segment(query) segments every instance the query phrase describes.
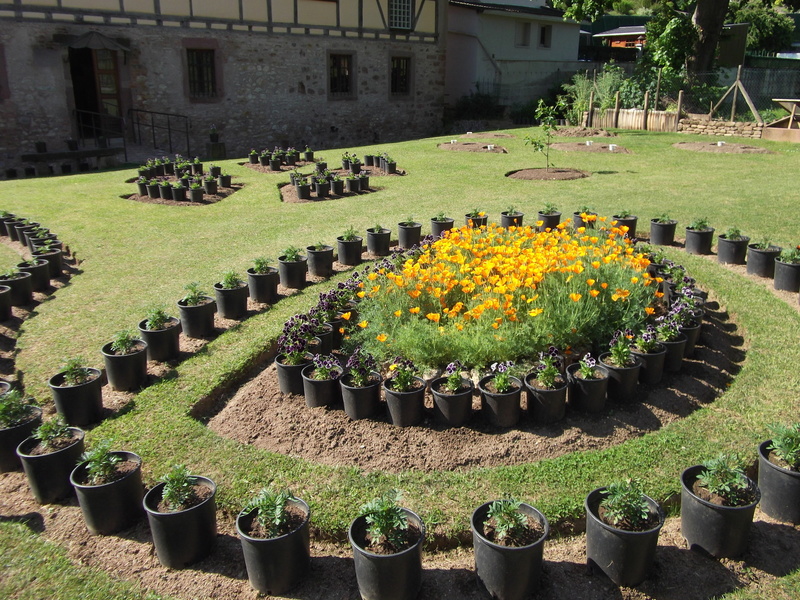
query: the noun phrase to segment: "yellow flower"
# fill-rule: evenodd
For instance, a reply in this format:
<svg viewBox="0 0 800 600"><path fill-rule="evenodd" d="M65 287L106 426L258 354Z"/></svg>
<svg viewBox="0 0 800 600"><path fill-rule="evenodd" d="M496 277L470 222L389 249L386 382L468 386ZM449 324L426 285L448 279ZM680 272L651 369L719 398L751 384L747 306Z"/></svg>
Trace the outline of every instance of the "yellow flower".
<svg viewBox="0 0 800 600"><path fill-rule="evenodd" d="M357 294L358 297L363 299L365 296L365 292L363 291L359 291Z"/></svg>
<svg viewBox="0 0 800 600"><path fill-rule="evenodd" d="M538 308L528 311L528 315L532 317L535 317L539 315L543 312L543 308Z"/></svg>
<svg viewBox="0 0 800 600"><path fill-rule="evenodd" d="M409 312L412 314L418 314L420 311L420 307L413 307L409 309Z"/></svg>
<svg viewBox="0 0 800 600"><path fill-rule="evenodd" d="M651 315L655 313L655 309L652 307L647 307L646 306L645 311L647 315Z"/></svg>
<svg viewBox="0 0 800 600"><path fill-rule="evenodd" d="M597 280L589 278L591 279L587 279L586 282L588 286L593 286Z"/></svg>
<svg viewBox="0 0 800 600"><path fill-rule="evenodd" d="M352 314L350 311L342 313L341 318L346 321L347 321L351 318Z"/></svg>
<svg viewBox="0 0 800 600"><path fill-rule="evenodd" d="M438 323L440 319L440 314L438 313L428 313L426 316L429 320L435 323Z"/></svg>
<svg viewBox="0 0 800 600"><path fill-rule="evenodd" d="M582 297L582 295L578 293L574 293L574 292L569 295L570 299L574 301L574 302L578 302Z"/></svg>
<svg viewBox="0 0 800 600"><path fill-rule="evenodd" d="M364 320L359 323L358 324L359 327L362 328L362 329L367 327L368 325L368 321Z"/></svg>
<svg viewBox="0 0 800 600"><path fill-rule="evenodd" d="M634 284L638 283L639 279L640 278L633 276L635 277L631 277L630 281Z"/></svg>
<svg viewBox="0 0 800 600"><path fill-rule="evenodd" d="M384 333L382 333L377 336L376 335L376 340L380 342L384 342L388 339L388 335Z"/></svg>
<svg viewBox="0 0 800 600"><path fill-rule="evenodd" d="M592 267L598 270L601 265L600 261L593 261L591 264Z"/></svg>
<svg viewBox="0 0 800 600"><path fill-rule="evenodd" d="M403 312L399 309L393 312L396 317L400 317L402 313Z"/></svg>
<svg viewBox="0 0 800 600"><path fill-rule="evenodd" d="M600 293L600 291L595 289L593 289L589 292L592 297L597 297Z"/></svg>

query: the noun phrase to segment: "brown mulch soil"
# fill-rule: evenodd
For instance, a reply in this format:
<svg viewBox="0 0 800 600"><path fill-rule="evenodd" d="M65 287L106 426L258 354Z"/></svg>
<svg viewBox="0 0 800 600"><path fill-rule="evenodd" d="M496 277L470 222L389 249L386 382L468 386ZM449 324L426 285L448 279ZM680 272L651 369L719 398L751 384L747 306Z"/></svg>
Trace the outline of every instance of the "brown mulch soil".
<svg viewBox="0 0 800 600"><path fill-rule="evenodd" d="M108 478L104 479L101 483L93 484L94 485L104 485L121 479L133 472L139 467L139 463L132 460L125 460L117 462L114 466L114 470ZM77 472L75 478L76 482L82 485L89 485L88 480L88 472L84 469Z"/></svg>
<svg viewBox="0 0 800 600"><path fill-rule="evenodd" d="M774 154L774 152L770 151L765 148L730 142L725 142L723 146L718 146L716 141L712 142L681 142L671 145L676 148L698 152L723 153L746 154Z"/></svg>
<svg viewBox="0 0 800 600"><path fill-rule="evenodd" d="M592 145L588 145L584 142L563 142L561 143L553 143L551 147L558 150L565 151L590 152L597 153L603 152L606 153L612 152L609 147L609 144L601 143L593 143ZM613 151L613 153L620 154L631 154L630 150L621 146L617 145Z"/></svg>
<svg viewBox="0 0 800 600"><path fill-rule="evenodd" d="M301 160L294 165L281 165L280 171L275 171L270 168L269 165L265 166L258 164L253 164L248 161L239 164L257 172L267 174L275 174L281 172L287 173L294 170L310 165L314 165L316 161L310 161L306 162Z"/></svg>
<svg viewBox="0 0 800 600"><path fill-rule="evenodd" d="M616 137L617 133L610 132L603 129L580 127L559 127L555 132L556 137Z"/></svg>
<svg viewBox="0 0 800 600"><path fill-rule="evenodd" d="M330 465L354 465L366 470L380 470L397 473L407 470L448 470L530 463L575 451L606 448L656 430L711 403L738 371L745 356L742 339L726 314L712 300L695 357L686 360L681 374L667 374L658 386L640 386L640 400L629 404L609 404L602 416L594 417L570 410L565 420L553 425L535 425L526 415L516 428L500 429L493 426L477 411L466 427L448 429L434 420L432 396L428 393L425 399L426 413L421 426L402 428L391 425L384 407L374 419L350 421L340 405L328 408L307 408L303 397L281 394L274 364L268 366L219 403L224 405L218 413L210 416L209 427L220 435L260 448ZM473 408L479 412L481 400L477 394L473 396ZM528 408L523 393L523 410Z"/></svg>
<svg viewBox="0 0 800 600"><path fill-rule="evenodd" d="M242 527L242 531L251 537L263 539L274 537L282 536L298 529L305 521L307 513L296 506L289 505L284 509L285 519L283 523L278 529L277 536L272 536L268 530L261 525L257 519L253 518L249 527Z"/></svg>
<svg viewBox="0 0 800 600"><path fill-rule="evenodd" d="M157 508L158 512L165 513L172 513L190 509L201 504L210 498L215 492L209 487L202 483L198 483L192 486L193 490L193 494L187 502L178 509L174 509L162 498L159 502Z"/></svg>
<svg viewBox="0 0 800 600"><path fill-rule="evenodd" d="M468 142L458 142L454 144L449 142L445 143L437 144L437 148L444 150L456 151L489 153L508 154L507 149L501 146L495 145L493 149L489 149L487 144Z"/></svg>
<svg viewBox="0 0 800 600"><path fill-rule="evenodd" d="M541 168L536 168L524 169L510 172L506 176L510 178L524 180L555 181L573 180L582 178L589 177L591 173L569 168L558 168L552 167L548 170Z"/></svg>
<svg viewBox="0 0 800 600"><path fill-rule="evenodd" d="M520 547L529 545L534 543L544 535L544 529L537 519L533 518L529 515L523 515L525 519L526 524L519 534L510 533L502 539L497 539L497 532L496 521L493 517L484 523L482 534L488 540L499 545L509 547Z"/></svg>
<svg viewBox="0 0 800 600"><path fill-rule="evenodd" d="M495 132L470 132L468 133L460 134L456 137L489 139L500 138L512 138L517 137L511 134Z"/></svg>
<svg viewBox="0 0 800 600"><path fill-rule="evenodd" d="M218 187L218 194L210 195L204 193L202 202L192 202L189 198L187 190L187 201L178 201L159 198L150 198L149 195L141 196L137 193L121 196L122 198L139 202L151 204L157 204L175 206L203 206L216 203L227 198L244 187L244 184L232 184L230 188L224 188Z"/></svg>
<svg viewBox="0 0 800 600"><path fill-rule="evenodd" d="M288 203L303 203L333 200L350 197L365 196L385 188L373 184L377 178L403 176L407 174L405 170L399 170L395 173L391 174L384 173L381 169L372 167L366 167L361 171L369 173L370 185L368 190L363 190L356 193L349 193L345 191L341 196L331 192L329 196L324 198L318 198L314 193L312 188L312 197L309 199L300 199L297 194L295 186L290 183L289 184L281 185L279 189L282 201ZM330 173L335 173L343 177L349 174L349 171L341 169L329 169Z"/></svg>

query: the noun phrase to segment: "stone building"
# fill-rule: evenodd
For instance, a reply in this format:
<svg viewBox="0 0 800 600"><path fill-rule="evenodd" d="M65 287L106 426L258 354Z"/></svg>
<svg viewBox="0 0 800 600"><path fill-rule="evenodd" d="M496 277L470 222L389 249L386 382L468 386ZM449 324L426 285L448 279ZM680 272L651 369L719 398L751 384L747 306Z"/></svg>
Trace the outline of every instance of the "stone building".
<svg viewBox="0 0 800 600"><path fill-rule="evenodd" d="M253 147L307 144L315 148L385 142L435 134L441 125L445 72L445 0L0 0L0 178L7 169L24 167L21 155L33 152L35 142L46 142L49 150L67 150L67 138L81 139L81 148L103 145L104 139L137 132L151 142L153 133L146 123L166 124L164 113L185 116L170 118L173 151L203 155L208 149L209 131L214 124L229 156L243 156ZM166 129L156 130L156 147L167 148Z"/></svg>

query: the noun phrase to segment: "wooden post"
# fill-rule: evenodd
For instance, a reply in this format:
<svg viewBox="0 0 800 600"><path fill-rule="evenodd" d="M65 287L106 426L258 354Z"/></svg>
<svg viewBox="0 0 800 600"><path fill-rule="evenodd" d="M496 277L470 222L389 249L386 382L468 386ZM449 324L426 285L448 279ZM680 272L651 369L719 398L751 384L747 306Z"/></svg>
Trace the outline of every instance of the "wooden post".
<svg viewBox="0 0 800 600"><path fill-rule="evenodd" d="M644 96L643 125L643 129L646 130L648 129L647 125L648 125L649 98L649 90L646 90Z"/></svg>
<svg viewBox="0 0 800 600"><path fill-rule="evenodd" d="M735 119L736 107L740 82L741 72L742 67L740 64L737 71L736 81L734 85L732 103L730 119L732 123Z"/></svg>
<svg viewBox="0 0 800 600"><path fill-rule="evenodd" d="M680 127L679 123L681 118L682 108L683 103L684 91L680 89L677 102L677 115L675 132L679 131Z"/></svg>
<svg viewBox="0 0 800 600"><path fill-rule="evenodd" d="M619 120L619 116L621 105L620 93L618 90L615 94L615 105L613 117L613 123L611 127L618 128Z"/></svg>
<svg viewBox="0 0 800 600"><path fill-rule="evenodd" d="M655 110L658 110L659 106L660 90L661 81L662 77L662 68L659 68L658 73L657 79L657 83L653 105Z"/></svg>
<svg viewBox="0 0 800 600"><path fill-rule="evenodd" d="M593 125L593 110L594 98L595 94L593 89L590 93L589 104L588 108L586 126L591 128Z"/></svg>

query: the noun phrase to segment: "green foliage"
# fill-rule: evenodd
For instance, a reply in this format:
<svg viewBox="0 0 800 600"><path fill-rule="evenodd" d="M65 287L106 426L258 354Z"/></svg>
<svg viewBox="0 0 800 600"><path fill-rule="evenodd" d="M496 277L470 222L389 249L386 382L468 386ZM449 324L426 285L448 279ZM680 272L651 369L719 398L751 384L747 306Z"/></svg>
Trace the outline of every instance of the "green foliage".
<svg viewBox="0 0 800 600"><path fill-rule="evenodd" d="M662 67L673 73L681 72L685 67L697 40L697 31L692 22L692 14L677 10L673 2L669 1L660 5L656 10L653 19L646 25L647 45L647 55L655 66Z"/></svg>
<svg viewBox="0 0 800 600"><path fill-rule="evenodd" d="M236 289L240 287L244 282L236 271L231 270L224 272L222 279L220 283L223 289Z"/></svg>
<svg viewBox="0 0 800 600"><path fill-rule="evenodd" d="M269 265L271 260L265 257L258 257L253 260L253 265L252 270L257 274L264 274L268 273L270 269Z"/></svg>
<svg viewBox="0 0 800 600"><path fill-rule="evenodd" d="M662 224L666 224L671 223L673 219L671 218L669 214L665 212L658 216L653 219L652 220L657 223Z"/></svg>
<svg viewBox="0 0 800 600"><path fill-rule="evenodd" d="M14 388L4 394L0 395L0 428L9 428L21 424L30 418L32 409L35 405L32 398L24 396L20 389Z"/></svg>
<svg viewBox="0 0 800 600"><path fill-rule="evenodd" d="M418 369L413 362L398 356L392 362L388 367L390 374L389 384L392 390L400 392L404 392L411 391L413 386Z"/></svg>
<svg viewBox="0 0 800 600"><path fill-rule="evenodd" d="M355 241L359 237L355 228L351 224L340 236L343 241Z"/></svg>
<svg viewBox="0 0 800 600"><path fill-rule="evenodd" d="M632 338L632 332L628 331L616 331L610 343L610 358L614 365L618 367L626 367L635 365L631 352Z"/></svg>
<svg viewBox="0 0 800 600"><path fill-rule="evenodd" d="M448 220L449 219L444 211L441 211L435 215L432 219L434 221L440 222L444 222Z"/></svg>
<svg viewBox="0 0 800 600"><path fill-rule="evenodd" d="M780 458L796 470L800 470L800 423L790 425L774 424L770 426L770 431L772 435L772 441L767 449L772 451Z"/></svg>
<svg viewBox="0 0 800 600"><path fill-rule="evenodd" d="M543 215L550 215L558 213L559 211L558 207L554 203L550 202L545 202L542 209L539 212Z"/></svg>
<svg viewBox="0 0 800 600"><path fill-rule="evenodd" d="M288 502L298 500L289 489L275 490L265 487L246 505L245 511L257 510L255 520L267 533L267 537L272 538L284 534L289 522L289 514L287 510Z"/></svg>
<svg viewBox="0 0 800 600"><path fill-rule="evenodd" d="M192 476L186 466L181 464L177 464L172 466L171 470L162 477L160 481L164 483L162 494L162 498L169 508L173 511L178 511L187 508L196 498L194 487L197 481L196 477Z"/></svg>
<svg viewBox="0 0 800 600"><path fill-rule="evenodd" d="M490 504L486 519L483 524L485 528L492 520L494 523L495 539L500 542L522 538L528 525L528 517L519 510L522 502L514 499L495 500Z"/></svg>
<svg viewBox="0 0 800 600"><path fill-rule="evenodd" d="M545 155L546 163L546 171L551 167L550 157L550 150L553 136L557 130L557 112L565 107L563 101L559 100L556 105L548 106L540 99L536 112L536 117L541 121L540 131L544 137L534 137L530 135L526 135L524 139L526 145L531 145L535 152L540 152Z"/></svg>
<svg viewBox="0 0 800 600"><path fill-rule="evenodd" d="M446 366L445 373L446 380L444 386L447 391L451 393L455 393L462 387L463 383L461 375L461 370L464 366L457 359Z"/></svg>
<svg viewBox="0 0 800 600"><path fill-rule="evenodd" d="M87 367L85 359L81 356L77 356L66 360L61 367L61 372L63 376L64 383L70 386L80 385L87 381L90 373Z"/></svg>
<svg viewBox="0 0 800 600"><path fill-rule="evenodd" d="M363 346L356 346L353 350L346 364L348 375L354 387L363 387L368 386L372 372L377 368L377 363L373 355L368 352Z"/></svg>
<svg viewBox="0 0 800 600"><path fill-rule="evenodd" d="M359 516L365 517L367 525L367 532L373 544L387 543L396 548L401 547L405 539L405 533L408 528L408 521L406 516L399 504L402 496L398 490L392 489L381 496L370 501L360 507Z"/></svg>
<svg viewBox="0 0 800 600"><path fill-rule="evenodd" d="M495 389L500 393L504 393L509 392L512 388L512 383L510 379L511 375L511 370L514 365L514 363L510 361L492 363L491 368Z"/></svg>
<svg viewBox="0 0 800 600"><path fill-rule="evenodd" d="M698 231L705 231L709 229L709 221L707 217L701 217L693 219L687 227L687 229Z"/></svg>
<svg viewBox="0 0 800 600"><path fill-rule="evenodd" d="M742 458L736 454L723 454L718 456L703 463L704 470L700 472L697 478L698 483L710 493L721 497L727 506L737 506L747 503L751 495L751 486L744 472L744 464Z"/></svg>
<svg viewBox="0 0 800 600"><path fill-rule="evenodd" d="M62 415L58 415L52 419L44 422L35 430L33 435L37 439L47 448L54 448L58 442L70 439L72 435L68 425Z"/></svg>
<svg viewBox="0 0 800 600"><path fill-rule="evenodd" d="M148 309L145 318L145 328L148 330L161 330L165 329L167 323L170 321L171 317L167 314L165 310L160 307L153 306Z"/></svg>
<svg viewBox="0 0 800 600"><path fill-rule="evenodd" d="M639 480L630 478L623 481L610 484L604 492L605 496L600 505L605 511L604 517L614 526L623 525L623 528L635 531L641 531L647 528L651 513L643 491L642 485Z"/></svg>
<svg viewBox="0 0 800 600"><path fill-rule="evenodd" d="M749 23L747 34L747 50L751 52L757 51L772 52L779 52L790 48L795 27L794 21L788 15L778 12L774 7L759 0L733 0L729 7L727 23Z"/></svg>
<svg viewBox="0 0 800 600"><path fill-rule="evenodd" d="M140 340L138 336L131 330L125 329L117 332L112 336L111 350L118 354L129 354L133 352L136 345Z"/></svg>
<svg viewBox="0 0 800 600"><path fill-rule="evenodd" d="M536 379L547 389L555 389L556 385L556 381L561 375L557 367L558 363L558 358L556 353L550 352L546 353L542 352L538 361L534 366Z"/></svg>
<svg viewBox="0 0 800 600"><path fill-rule="evenodd" d="M201 289L199 282L191 282L184 287L185 294L182 299L182 302L189 306L194 306L198 305L205 300L207 296L206 292Z"/></svg>
<svg viewBox="0 0 800 600"><path fill-rule="evenodd" d="M290 245L283 250L281 256L283 261L288 262L295 262L300 260L301 252L300 248Z"/></svg>
<svg viewBox="0 0 800 600"><path fill-rule="evenodd" d="M743 236L741 231L738 227L732 226L725 231L723 235L727 240L736 241L743 239Z"/></svg>
<svg viewBox="0 0 800 600"><path fill-rule="evenodd" d="M312 358L312 362L315 368L312 372L312 378L316 380L325 380L338 379L342 371L338 362L333 356L316 354Z"/></svg>
<svg viewBox="0 0 800 600"><path fill-rule="evenodd" d="M787 248L783 250L780 254L780 258L781 262L792 264L800 264L800 245L791 248Z"/></svg>
<svg viewBox="0 0 800 600"><path fill-rule="evenodd" d="M111 440L102 440L82 455L81 460L86 463L87 478L90 485L100 485L112 481L117 465L122 459L117 455L112 454L111 449Z"/></svg>

